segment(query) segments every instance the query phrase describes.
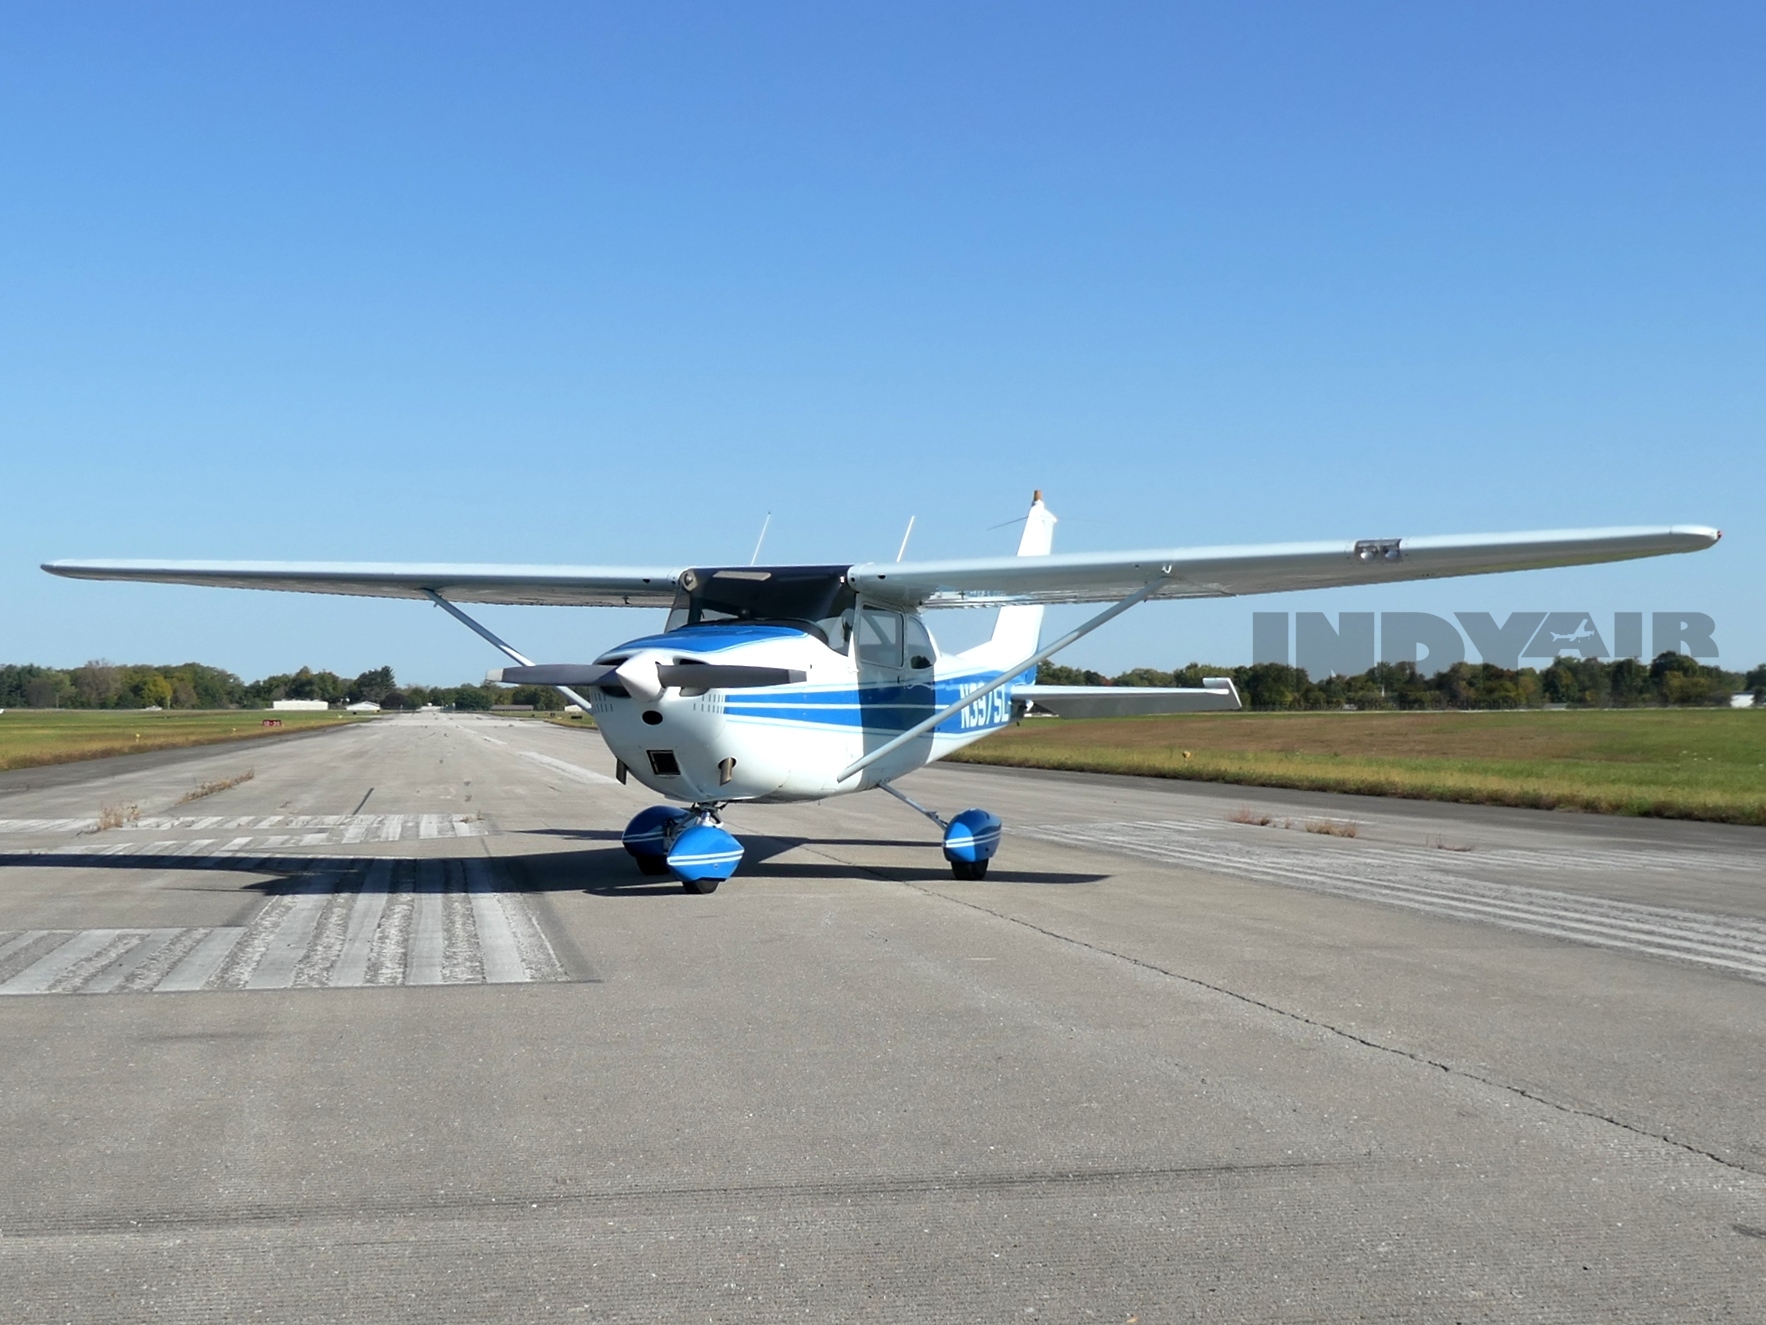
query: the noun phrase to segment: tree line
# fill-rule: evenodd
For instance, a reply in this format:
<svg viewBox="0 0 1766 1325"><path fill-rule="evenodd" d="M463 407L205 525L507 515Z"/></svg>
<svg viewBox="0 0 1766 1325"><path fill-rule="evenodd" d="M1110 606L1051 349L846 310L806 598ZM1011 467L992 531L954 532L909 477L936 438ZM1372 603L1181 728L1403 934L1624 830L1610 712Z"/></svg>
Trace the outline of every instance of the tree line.
<svg viewBox="0 0 1766 1325"><path fill-rule="evenodd" d="M172 665L116 664L99 659L68 670L28 664L0 665L0 708L135 709L262 709L281 699L321 700L338 705L369 700L391 710L434 705L461 710L487 710L498 704L526 704L540 710L561 710L566 702L553 688L536 686L509 687L472 683L451 687L400 686L390 666L373 669L350 679L308 667L247 682L231 672L194 662Z"/></svg>
<svg viewBox="0 0 1766 1325"><path fill-rule="evenodd" d="M1578 707L1727 706L1735 693L1753 692L1757 703L1766 703L1766 663L1746 673L1726 671L1678 653L1663 653L1651 661L1560 658L1546 668L1510 670L1490 664L1459 663L1428 676L1408 662L1382 663L1356 676L1330 676L1314 681L1304 669L1277 663L1227 667L1193 663L1170 672L1139 667L1115 676L1044 662L1036 678L1041 684L1200 687L1205 676L1231 676L1247 708L1270 710L1389 709L1511 709L1556 704Z"/></svg>
<svg viewBox="0 0 1766 1325"><path fill-rule="evenodd" d="M1382 663L1361 674L1312 680L1304 669L1275 663L1219 667L1195 662L1169 672L1138 667L1115 676L1044 662L1037 671L1042 684L1199 687L1207 676L1231 676L1248 708L1273 710L1382 709L1507 709L1559 704L1581 707L1636 707L1670 705L1727 705L1733 694L1750 691L1766 704L1766 663L1744 674L1722 670L1678 653L1663 653L1652 661L1561 658L1545 669L1506 670L1491 664L1460 663L1426 677L1411 662ZM100 660L67 670L24 664L0 665L0 708L137 709L263 709L280 699L320 700L337 705L370 700L389 710L434 706L480 712L498 705L530 705L540 711L560 711L566 702L552 687L467 684L451 687L400 686L390 665L349 678L307 667L246 683L233 673L194 662L173 665L115 664Z"/></svg>

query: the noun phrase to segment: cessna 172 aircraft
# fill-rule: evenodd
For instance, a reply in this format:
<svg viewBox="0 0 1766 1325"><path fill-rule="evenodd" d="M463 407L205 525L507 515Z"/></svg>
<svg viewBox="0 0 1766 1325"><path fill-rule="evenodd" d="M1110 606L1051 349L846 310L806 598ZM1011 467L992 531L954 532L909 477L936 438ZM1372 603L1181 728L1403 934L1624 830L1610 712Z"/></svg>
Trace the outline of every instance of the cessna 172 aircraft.
<svg viewBox="0 0 1766 1325"><path fill-rule="evenodd" d="M640 812L625 829L623 844L645 874L674 874L689 892L710 893L737 868L744 849L721 825L720 811L731 802L808 801L880 787L931 819L943 830L943 851L957 878L981 879L1000 842L1001 820L984 809L967 809L947 820L894 788L893 781L1017 720L1032 706L1066 717L1237 710L1241 704L1231 679L1208 679L1202 688L1055 687L1034 684L1038 664L1142 601L1302 590L1594 563L1705 549L1721 537L1713 528L1677 526L1052 555L1054 518L1037 492L1015 557L825 565L610 567L235 562L57 561L42 568L65 577L424 599L442 607L514 661L487 680L551 685L593 714L624 780L629 776L673 802ZM658 607L669 610L663 631L626 641L590 663L536 664L463 612L460 603ZM961 654L941 655L922 613L942 608L998 608L990 640ZM1051 643L1039 644L1045 604L1105 603L1111 606Z"/></svg>

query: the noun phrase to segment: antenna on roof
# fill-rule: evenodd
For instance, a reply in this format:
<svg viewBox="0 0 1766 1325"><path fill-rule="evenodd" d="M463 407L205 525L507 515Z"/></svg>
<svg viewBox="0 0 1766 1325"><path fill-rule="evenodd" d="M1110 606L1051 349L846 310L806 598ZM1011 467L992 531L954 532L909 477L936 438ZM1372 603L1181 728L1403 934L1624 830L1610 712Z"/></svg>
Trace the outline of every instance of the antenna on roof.
<svg viewBox="0 0 1766 1325"><path fill-rule="evenodd" d="M766 515L750 561L751 566L756 564L770 523L771 513L770 510Z"/></svg>
<svg viewBox="0 0 1766 1325"><path fill-rule="evenodd" d="M917 516L911 516L898 551L896 562L902 562Z"/></svg>

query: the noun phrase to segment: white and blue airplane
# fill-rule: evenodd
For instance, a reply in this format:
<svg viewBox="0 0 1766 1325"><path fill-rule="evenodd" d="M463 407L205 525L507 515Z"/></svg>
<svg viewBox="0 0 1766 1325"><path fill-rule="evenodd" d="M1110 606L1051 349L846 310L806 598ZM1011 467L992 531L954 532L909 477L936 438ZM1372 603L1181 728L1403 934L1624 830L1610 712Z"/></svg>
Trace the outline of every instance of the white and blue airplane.
<svg viewBox="0 0 1766 1325"><path fill-rule="evenodd" d="M981 879L999 846L1001 820L984 809L967 809L947 820L894 788L893 781L1019 719L1031 706L1065 717L1238 710L1241 702L1230 678L1206 679L1203 688L1054 687L1035 684L1037 665L1135 605L1153 599L1208 598L1576 565L1703 550L1721 538L1715 528L1674 526L1054 555L1054 517L1037 492L1015 557L825 565L608 567L100 560L51 562L42 569L63 577L425 599L448 611L515 662L486 679L553 686L594 715L619 771L675 803L645 809L625 829L623 844L645 874L674 874L689 892L709 893L735 871L744 849L721 825L721 809L733 802L810 801L879 787L936 822L943 832L943 852L958 879ZM589 663L536 664L465 613L461 603L662 607L669 611L663 631L628 640ZM940 654L923 613L946 608L996 608L997 622L987 642L958 654ZM1106 609L1047 645L1039 641L1046 604L1110 603Z"/></svg>

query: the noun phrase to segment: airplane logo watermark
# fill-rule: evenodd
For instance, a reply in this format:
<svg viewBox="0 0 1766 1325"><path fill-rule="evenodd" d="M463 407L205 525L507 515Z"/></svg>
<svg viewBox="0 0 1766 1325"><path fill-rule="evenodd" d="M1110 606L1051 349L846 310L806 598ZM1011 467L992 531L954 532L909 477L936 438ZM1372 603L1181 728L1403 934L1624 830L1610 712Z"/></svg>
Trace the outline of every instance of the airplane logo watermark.
<svg viewBox="0 0 1766 1325"><path fill-rule="evenodd" d="M1342 612L1334 625L1327 613L1253 612L1253 662L1296 665L1315 677L1361 674L1380 662L1411 662L1423 673L1434 673L1468 659L1468 642L1481 661L1514 671L1527 659L1549 662L1565 655L1584 659L1651 658L1668 651L1707 661L1719 658L1713 617L1697 612L1655 612L1649 614L1649 651L1644 652L1645 613L1617 612L1611 618L1610 648L1592 613L1573 611L1511 612L1501 623L1489 612L1455 612L1457 624L1430 612Z"/></svg>

